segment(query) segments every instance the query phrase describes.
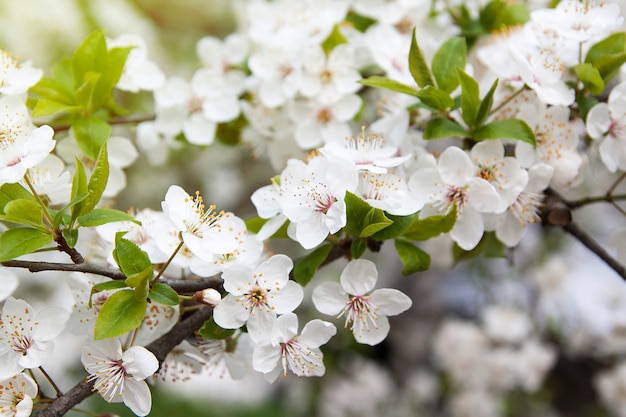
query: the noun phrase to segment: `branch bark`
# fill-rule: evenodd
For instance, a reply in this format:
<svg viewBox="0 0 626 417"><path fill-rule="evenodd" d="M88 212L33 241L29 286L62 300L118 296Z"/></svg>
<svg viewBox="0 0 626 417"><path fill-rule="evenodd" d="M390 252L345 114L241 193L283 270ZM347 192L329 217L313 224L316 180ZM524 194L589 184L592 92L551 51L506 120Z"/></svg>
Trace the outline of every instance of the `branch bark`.
<svg viewBox="0 0 626 417"><path fill-rule="evenodd" d="M155 355L161 365L169 352L185 339L190 336L201 327L204 322L212 316L212 308L206 307L197 311L173 327L170 331L147 346L145 347ZM93 383L89 381L85 378L62 396L56 399L46 408L40 411L35 415L38 417L60 417L64 415L73 407L88 397L93 394Z"/></svg>

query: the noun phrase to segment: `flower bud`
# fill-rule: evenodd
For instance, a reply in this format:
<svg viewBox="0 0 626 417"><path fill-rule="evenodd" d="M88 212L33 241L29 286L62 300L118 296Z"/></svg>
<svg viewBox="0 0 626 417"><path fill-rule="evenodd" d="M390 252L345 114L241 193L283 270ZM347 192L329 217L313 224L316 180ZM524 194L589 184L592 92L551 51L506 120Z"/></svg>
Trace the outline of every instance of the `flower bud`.
<svg viewBox="0 0 626 417"><path fill-rule="evenodd" d="M218 305L221 301L221 294L213 288L209 288L201 291L197 291L194 296L195 300L201 303L209 305L214 307Z"/></svg>

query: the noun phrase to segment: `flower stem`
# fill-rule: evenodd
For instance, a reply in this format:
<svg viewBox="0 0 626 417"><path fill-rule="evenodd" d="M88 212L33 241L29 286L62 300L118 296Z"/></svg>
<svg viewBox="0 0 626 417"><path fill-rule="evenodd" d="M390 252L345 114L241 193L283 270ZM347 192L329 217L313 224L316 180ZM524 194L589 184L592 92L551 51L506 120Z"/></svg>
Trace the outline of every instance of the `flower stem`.
<svg viewBox="0 0 626 417"><path fill-rule="evenodd" d="M26 184L32 193L34 197L43 210L43 214L45 218L48 222L51 227L54 225L54 221L46 205L41 198L34 188L28 176L28 170L23 178Z"/></svg>
<svg viewBox="0 0 626 417"><path fill-rule="evenodd" d="M55 391L56 395L56 397L60 397L64 394L63 393L58 387L51 377L49 375L44 369L42 366L38 366L40 367L38 368L40 371L48 381Z"/></svg>
<svg viewBox="0 0 626 417"><path fill-rule="evenodd" d="M183 242L182 238L178 245L168 259L162 266L157 275L152 279L151 284L152 285L157 282L174 258L180 250L184 244L184 240Z"/></svg>

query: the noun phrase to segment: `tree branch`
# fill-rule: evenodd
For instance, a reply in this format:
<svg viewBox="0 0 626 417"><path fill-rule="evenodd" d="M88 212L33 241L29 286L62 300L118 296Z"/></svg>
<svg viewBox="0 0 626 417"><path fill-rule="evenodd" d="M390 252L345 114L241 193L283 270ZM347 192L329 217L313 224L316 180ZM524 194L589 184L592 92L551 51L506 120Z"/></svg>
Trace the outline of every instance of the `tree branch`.
<svg viewBox="0 0 626 417"><path fill-rule="evenodd" d="M542 214L543 224L549 226L558 226L574 237L606 263L611 268L626 282L626 268L616 259L611 255L592 237L572 221L571 209L573 208L570 202L553 189L549 188L544 191L547 197Z"/></svg>
<svg viewBox="0 0 626 417"><path fill-rule="evenodd" d="M212 308L206 307L197 311L173 327L170 331L145 347L155 355L161 365L169 352L185 339L190 336L201 327L203 323L211 317L212 313ZM60 417L67 413L70 409L88 397L93 394L93 383L89 381L85 378L66 393L52 402L49 406L35 415L38 417Z"/></svg>

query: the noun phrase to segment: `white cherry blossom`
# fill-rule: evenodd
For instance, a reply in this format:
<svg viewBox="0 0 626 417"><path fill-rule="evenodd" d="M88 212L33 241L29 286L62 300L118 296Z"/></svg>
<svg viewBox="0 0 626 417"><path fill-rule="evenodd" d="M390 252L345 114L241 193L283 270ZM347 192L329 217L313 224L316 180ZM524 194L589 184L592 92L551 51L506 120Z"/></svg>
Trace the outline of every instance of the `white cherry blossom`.
<svg viewBox="0 0 626 417"><path fill-rule="evenodd" d="M109 49L117 47L132 47L129 53L120 78L116 86L121 90L132 92L137 92L141 90L152 91L162 86L165 80L165 76L159 67L152 61L148 59L147 48L145 40L140 36L133 34L123 34L114 39L107 39L107 46Z"/></svg>
<svg viewBox="0 0 626 417"><path fill-rule="evenodd" d="M250 335L255 341L270 333L273 321L277 314L285 314L294 310L301 302L303 298L303 291L301 286L294 281L289 280L289 274L293 266L292 260L285 255L279 254L271 257L254 268L242 265L235 265L223 272L224 288L229 294L214 308L214 321L221 327L229 329L236 329L246 324Z"/></svg>
<svg viewBox="0 0 626 417"><path fill-rule="evenodd" d="M123 352L119 339L113 338L98 341L82 348L81 360L85 368L90 375L89 380L94 381L94 389L98 391L106 402L123 402L134 413L139 416L146 416L151 410L151 395L148 385L144 380L152 375L157 371L159 364L153 353L140 346L133 346Z"/></svg>
<svg viewBox="0 0 626 417"><path fill-rule="evenodd" d="M39 164L44 158L50 154L56 143L53 139L54 131L50 126L44 125L36 128L31 121L30 116L22 98L18 96L4 96L0 100L0 183L15 183L22 179L27 170Z"/></svg>
<svg viewBox="0 0 626 417"><path fill-rule="evenodd" d="M343 95L355 93L362 87L358 82L362 77L359 72L354 68L354 49L348 44L341 44L334 47L326 57L321 47L312 47L305 55L303 66L303 74L301 82L300 91L305 97L317 97L324 102L332 102L336 101Z"/></svg>
<svg viewBox="0 0 626 417"><path fill-rule="evenodd" d="M392 215L405 216L415 213L423 207L423 203L414 197L410 191L407 182L401 176L397 175L393 172L389 172L384 174L377 174L367 171L359 173L359 186L357 190L357 195L361 196L370 206L383 210Z"/></svg>
<svg viewBox="0 0 626 417"><path fill-rule="evenodd" d="M440 156L437 162L431 154L422 155L418 160L418 168L412 175L409 181L409 185L415 197L424 201L425 205L421 212L420 217L436 214L446 214L455 206L458 219L449 235L463 249L470 250L478 244L484 232L484 225L481 213L493 213L500 209L500 198L494 187L486 180L477 176L476 169L469 156L460 148L452 146L446 149Z"/></svg>
<svg viewBox="0 0 626 417"><path fill-rule="evenodd" d="M612 90L608 99L608 103L600 103L595 106L588 112L586 125L588 134L594 139L599 141L599 150L600 156L605 165L610 172L614 172L618 169L622 170L626 170L626 83L621 83Z"/></svg>
<svg viewBox="0 0 626 417"><path fill-rule="evenodd" d="M26 93L28 89L37 83L41 78L43 74L42 70L37 68L33 68L30 61L20 63L6 51L0 49L0 93L7 95L17 95Z"/></svg>
<svg viewBox="0 0 626 417"><path fill-rule="evenodd" d="M323 361L323 355L319 347L327 342L336 332L336 327L331 323L317 319L308 322L304 327L300 335L298 335L298 317L292 313L288 313L277 318L272 328L267 343L257 344L254 349L253 356L253 366L256 371L263 373L269 382L274 382L281 373L286 377L288 370L298 376L322 376L325 372L325 367Z"/></svg>
<svg viewBox="0 0 626 417"><path fill-rule="evenodd" d="M321 313L329 315L336 315L338 319L345 315L345 327L350 328L357 342L370 345L375 345L383 341L389 332L390 328L388 317L398 315L411 307L412 303L410 298L398 290L387 288L374 290L378 277L378 272L374 263L364 259L358 259L350 262L343 271L340 277L340 284L335 282L326 282L321 284L314 289L312 297L314 305Z"/></svg>
<svg viewBox="0 0 626 417"><path fill-rule="evenodd" d="M65 169L65 165L61 159L55 155L49 154L38 164L27 171L26 176L35 190L40 196L44 196L52 204L68 204L70 199L71 183L70 172Z"/></svg>
<svg viewBox="0 0 626 417"><path fill-rule="evenodd" d="M26 417L30 416L33 408L33 400L38 394L38 388L36 383L31 377L24 373L20 373L7 379L0 381L0 416L13 417Z"/></svg>
<svg viewBox="0 0 626 417"><path fill-rule="evenodd" d="M25 369L37 368L45 363L51 357L54 347L54 340L64 329L70 314L64 309L59 307L49 307L35 313L32 307L24 301L8 297L3 305L0 323L0 379L5 379L15 375Z"/></svg>

